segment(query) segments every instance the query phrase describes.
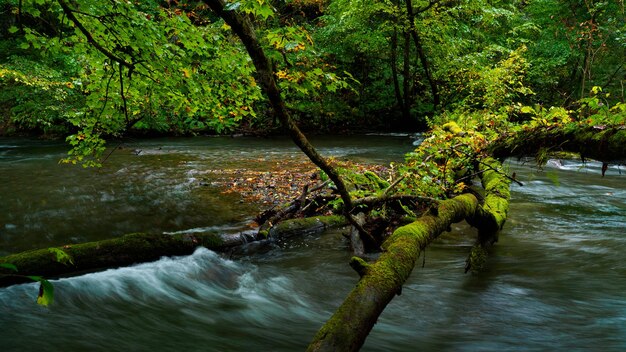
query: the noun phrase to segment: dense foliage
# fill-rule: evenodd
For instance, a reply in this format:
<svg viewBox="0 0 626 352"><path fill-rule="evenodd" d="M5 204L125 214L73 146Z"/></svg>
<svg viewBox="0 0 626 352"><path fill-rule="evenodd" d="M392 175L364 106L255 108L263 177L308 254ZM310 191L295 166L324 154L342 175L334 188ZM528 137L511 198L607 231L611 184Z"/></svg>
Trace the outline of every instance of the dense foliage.
<svg viewBox="0 0 626 352"><path fill-rule="evenodd" d="M227 9L246 13L255 20L258 37L271 59L285 100L300 124L319 129L355 128L424 129L449 119L495 129L505 121L515 123L541 120L555 106L568 110L592 105L600 86L605 109L623 101L624 63L626 48L626 26L623 2L588 0L476 1L462 0L331 0L244 0L227 2ZM128 131L175 134L206 133L228 133L238 130L270 131L278 127L255 79L254 67L244 48L231 31L203 2L160 1L0 0L0 133L32 132L67 137L74 149L68 161L95 164L105 148L102 138L118 137Z"/></svg>

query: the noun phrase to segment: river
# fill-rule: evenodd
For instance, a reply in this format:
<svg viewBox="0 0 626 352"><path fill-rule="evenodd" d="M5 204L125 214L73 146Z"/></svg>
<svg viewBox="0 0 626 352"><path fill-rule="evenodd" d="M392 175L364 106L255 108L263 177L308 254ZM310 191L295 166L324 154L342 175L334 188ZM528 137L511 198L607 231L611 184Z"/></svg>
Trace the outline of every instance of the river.
<svg viewBox="0 0 626 352"><path fill-rule="evenodd" d="M400 296L393 300L366 341L363 351L538 351L621 351L626 349L626 191L626 171L612 166L603 178L598 163L552 162L540 172L529 164L512 161L507 164L525 186L513 185L510 216L490 257L487 270L479 275L463 274L464 261L472 244L472 229L460 223L427 249L425 267L417 266ZM54 281L56 302L46 309L35 304L37 285L29 284L0 289L0 351L179 351L301 351L357 281L357 276L347 264L351 253L338 230L274 245L249 256L228 258L201 248L192 255ZM57 164L67 148L62 144L38 141L0 139L0 254L67 243L96 240L135 231L175 231L195 229L230 232L245 226L260 206L242 201L236 194L224 194L205 171L242 167L266 169L303 159L289 141L280 139L223 138L186 138L128 142L110 156L103 168L96 170ZM388 163L412 148L412 141L407 137L359 136L314 139L323 154L360 161Z"/></svg>

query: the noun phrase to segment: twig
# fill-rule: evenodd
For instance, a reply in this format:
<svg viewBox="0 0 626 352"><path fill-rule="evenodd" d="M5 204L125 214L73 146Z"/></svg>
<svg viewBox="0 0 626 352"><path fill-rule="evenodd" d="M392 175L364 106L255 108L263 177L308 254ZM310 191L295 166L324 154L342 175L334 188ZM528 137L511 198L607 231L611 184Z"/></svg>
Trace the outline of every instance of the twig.
<svg viewBox="0 0 626 352"><path fill-rule="evenodd" d="M394 188L406 177L406 175L402 175L402 176L395 180L388 188L384 190L383 195L384 196L385 196Z"/></svg>
<svg viewBox="0 0 626 352"><path fill-rule="evenodd" d="M500 170L494 168L480 160L479 158L473 157L467 153L461 150L459 150L454 147L452 149L468 157L471 157L477 161L477 162L493 171L494 171L508 179L516 183L521 186L525 186L524 185L523 183L508 175L507 173Z"/></svg>
<svg viewBox="0 0 626 352"><path fill-rule="evenodd" d="M373 196L361 198L354 201L354 205L373 205L379 203L397 201L397 200L402 201L417 201L422 202L428 204L437 204L440 200L434 198L421 196L407 195L393 195L389 196L385 195L383 196Z"/></svg>

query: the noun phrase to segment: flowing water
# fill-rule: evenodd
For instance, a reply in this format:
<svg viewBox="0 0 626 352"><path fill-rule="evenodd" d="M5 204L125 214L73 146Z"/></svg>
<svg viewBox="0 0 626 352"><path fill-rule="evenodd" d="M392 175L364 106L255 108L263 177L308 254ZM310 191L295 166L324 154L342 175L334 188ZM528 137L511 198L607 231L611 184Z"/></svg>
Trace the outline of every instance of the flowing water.
<svg viewBox="0 0 626 352"><path fill-rule="evenodd" d="M363 351L545 351L625 351L626 347L626 173L612 166L603 178L596 163L552 162L541 171L514 161L508 164L525 186L513 185L510 216L489 259L487 270L479 275L462 274L474 232L464 224L456 225L426 250L425 265L416 267L402 294L389 304L363 347ZM35 304L37 285L29 284L0 289L0 351L181 351L301 351L354 285L358 277L347 264L351 254L339 231L273 245L249 256L231 259L201 248L192 255L54 281L56 302L46 309ZM259 206L242 203L236 195L224 195L206 171L247 166L270 169L289 160L301 160L297 150L286 140L199 138L134 142L113 154L101 170L86 170L56 164L66 150L62 144L0 139L0 253L103 238L134 231L175 231L198 228L229 232L246 224ZM364 136L316 139L324 154L364 161L387 162L413 147L410 139L399 137Z"/></svg>

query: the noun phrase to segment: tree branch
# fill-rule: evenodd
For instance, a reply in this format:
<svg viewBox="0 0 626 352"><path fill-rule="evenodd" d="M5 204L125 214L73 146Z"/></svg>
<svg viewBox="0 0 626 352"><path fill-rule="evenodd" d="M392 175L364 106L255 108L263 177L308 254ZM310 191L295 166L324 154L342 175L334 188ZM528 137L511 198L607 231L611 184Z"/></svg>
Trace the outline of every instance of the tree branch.
<svg viewBox="0 0 626 352"><path fill-rule="evenodd" d="M276 115L288 132L293 141L312 162L328 175L335 185L344 203L344 214L351 224L361 231L365 231L350 213L354 208L352 199L344 182L335 168L330 165L328 161L319 154L291 118L275 78L275 74L271 64L259 42L252 24L249 18L240 14L236 10L231 11L225 10L225 4L223 0L204 0L214 13L223 19L240 39L252 60L257 72L259 84L267 95ZM368 232L361 233L371 238Z"/></svg>
<svg viewBox="0 0 626 352"><path fill-rule="evenodd" d="M122 99L123 103L123 108L126 125L128 126L129 122L128 113L127 100L125 96L124 90L123 75L123 69L121 65L120 65L119 69L120 89L120 95Z"/></svg>
<svg viewBox="0 0 626 352"><path fill-rule="evenodd" d="M68 18L81 32L86 37L87 41L108 58L117 63L128 68L132 72L135 68L135 64L127 61L117 56L105 48L95 40L91 34L82 24L75 16L73 11L64 0L57 0L59 4Z"/></svg>
<svg viewBox="0 0 626 352"><path fill-rule="evenodd" d="M430 64L427 58L419 35L415 26L415 15L413 9L412 0L406 0L406 6L410 28L410 32L414 42L422 67L431 87L431 92L433 96L433 104L436 108L440 104L440 100L437 83L432 75ZM436 2L431 2L429 6L433 6Z"/></svg>

